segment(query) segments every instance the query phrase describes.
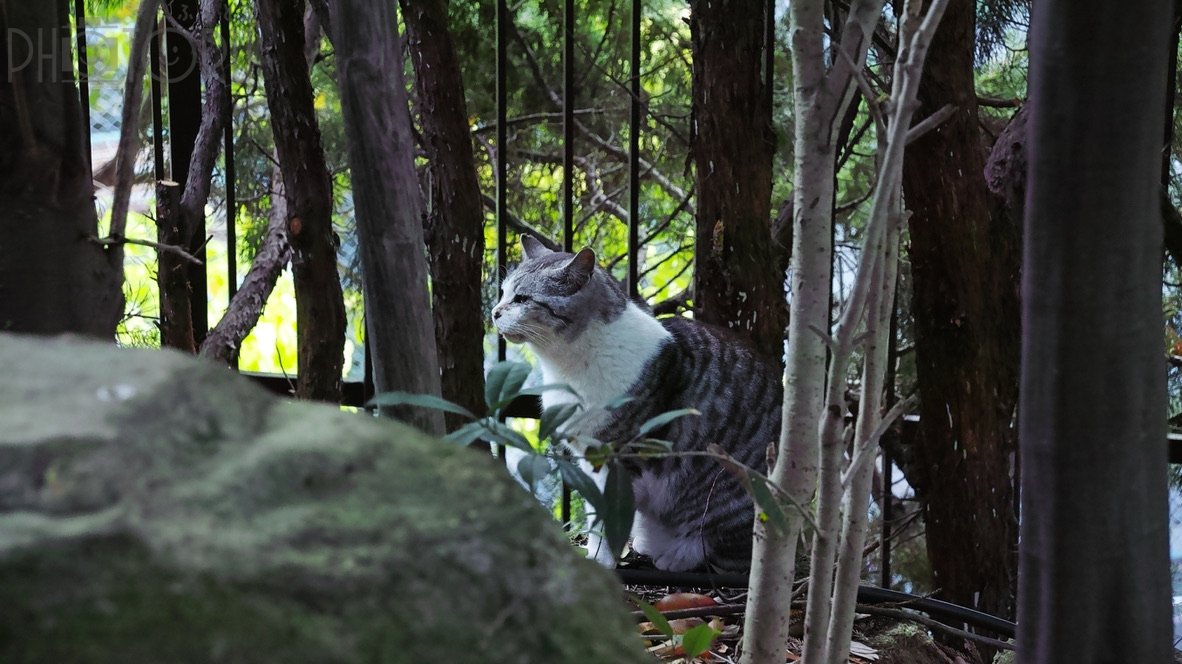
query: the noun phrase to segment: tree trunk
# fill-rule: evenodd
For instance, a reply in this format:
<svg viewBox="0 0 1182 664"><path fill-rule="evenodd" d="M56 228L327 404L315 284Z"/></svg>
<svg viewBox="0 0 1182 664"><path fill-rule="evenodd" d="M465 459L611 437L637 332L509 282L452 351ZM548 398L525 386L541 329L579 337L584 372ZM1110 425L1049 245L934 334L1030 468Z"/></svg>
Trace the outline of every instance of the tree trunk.
<svg viewBox="0 0 1182 664"><path fill-rule="evenodd" d="M401 0L416 78L423 138L429 159L430 202L425 227L430 267L436 345L442 372L442 397L480 415L484 410L483 384L484 324L481 287L484 243L482 198L477 178L461 73L448 29L448 0ZM446 415L449 431L467 422L466 417Z"/></svg>
<svg viewBox="0 0 1182 664"><path fill-rule="evenodd" d="M918 384L921 397L921 427L908 477L924 501L928 550L935 576L934 583L945 599L1004 617L1012 617L1017 525L1010 465L1013 443L1012 423L1016 401L1019 327L1017 292L1019 234L995 204L987 192L984 175L985 152L978 123L973 70L975 3L970 0L952 0L931 45L932 52L919 90L920 119L951 103L957 110L948 121L909 145L904 170L905 197L912 214L910 227Z"/></svg>
<svg viewBox="0 0 1182 664"><path fill-rule="evenodd" d="M112 339L123 308L121 265L96 242L97 219L92 196L91 168L84 151L82 118L78 91L72 73L67 4L64 0L36 2L0 0L0 29L4 36L3 68L6 74L0 86L0 331L47 334L71 332Z"/></svg>
<svg viewBox="0 0 1182 664"><path fill-rule="evenodd" d="M373 362L375 388L380 392L395 390L439 396L441 392L439 367L431 319L420 195L413 165L414 144L405 85L395 7L392 3L374 3L363 0L334 0L331 4L331 20L338 67L338 78L352 173L365 291L367 331ZM433 434L444 432L443 418L437 411L410 409L395 414Z"/></svg>
<svg viewBox="0 0 1182 664"><path fill-rule="evenodd" d="M784 291L784 273L778 268L784 249L772 242L771 167L776 138L771 129L771 109L766 100L766 82L762 74L766 0L692 0L690 4L693 42L693 108L695 133L691 150L696 169L697 199L694 293L695 318L734 330L750 338L765 355L781 357L788 314Z"/></svg>
<svg viewBox="0 0 1182 664"><path fill-rule="evenodd" d="M287 236L292 248L292 264L297 303L298 339L298 377L296 393L299 398L336 402L340 400L346 322L340 281L337 271L336 242L332 226L332 191L314 108L314 99L305 52L303 0L256 0L256 10L259 22L262 66L278 160L282 171L287 208Z"/></svg>
<svg viewBox="0 0 1182 664"><path fill-rule="evenodd" d="M1022 296L1024 325L1020 418L1022 506L1018 617L1018 661L1030 664L1046 662L1172 662L1166 447L1166 394L1161 315L1161 227L1158 204L1167 43L1172 9L1168 0L1124 4L1043 0L1034 4L1031 37L1031 151Z"/></svg>

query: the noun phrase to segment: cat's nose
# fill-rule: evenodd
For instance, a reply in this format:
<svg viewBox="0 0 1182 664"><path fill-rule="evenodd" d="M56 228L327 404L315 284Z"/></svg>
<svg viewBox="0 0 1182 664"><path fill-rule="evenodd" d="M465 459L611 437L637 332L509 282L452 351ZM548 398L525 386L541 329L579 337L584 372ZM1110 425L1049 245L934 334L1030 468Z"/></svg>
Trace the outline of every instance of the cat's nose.
<svg viewBox="0 0 1182 664"><path fill-rule="evenodd" d="M499 319L501 316L503 311L501 305L497 305L492 311L492 315L494 320Z"/></svg>

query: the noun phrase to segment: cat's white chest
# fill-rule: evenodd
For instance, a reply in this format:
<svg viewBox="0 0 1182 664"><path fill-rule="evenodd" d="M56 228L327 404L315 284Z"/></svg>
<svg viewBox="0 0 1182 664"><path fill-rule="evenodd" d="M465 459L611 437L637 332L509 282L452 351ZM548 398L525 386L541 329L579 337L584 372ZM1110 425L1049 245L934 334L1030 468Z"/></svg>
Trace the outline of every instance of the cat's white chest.
<svg viewBox="0 0 1182 664"><path fill-rule="evenodd" d="M598 322L591 324L574 340L536 349L545 384L567 384L578 396L562 390L550 390L543 394L542 401L544 407L579 401L583 406L583 414L568 434L590 433L597 430L607 416L604 407L625 393L641 376L646 365L671 335L657 320L630 302L623 313L616 319L608 323Z"/></svg>

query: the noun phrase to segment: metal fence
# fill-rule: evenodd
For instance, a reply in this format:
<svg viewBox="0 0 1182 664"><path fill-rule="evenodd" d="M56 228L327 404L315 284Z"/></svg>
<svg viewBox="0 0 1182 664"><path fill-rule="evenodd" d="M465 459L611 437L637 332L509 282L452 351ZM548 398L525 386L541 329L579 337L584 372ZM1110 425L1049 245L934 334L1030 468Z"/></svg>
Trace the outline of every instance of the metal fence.
<svg viewBox="0 0 1182 664"><path fill-rule="evenodd" d="M151 40L150 54L153 131L153 164L156 179L184 182L201 118L201 87L193 46L180 30L191 28L199 10L199 0L165 0L165 6L175 22L168 22L160 38ZM638 295L640 238L639 232L640 140L643 110L641 96L643 0L630 1L629 106L627 288L632 297ZM575 74L574 32L578 18L574 0L564 0L562 118L563 165L562 204L562 247L573 251L574 200L573 187L576 149L575 104L579 97ZM507 0L496 0L496 146L507 145L508 4ZM495 163L496 273L503 274L508 262L508 211L506 207L508 149L497 149ZM90 65L86 54L87 34L85 0L75 0L77 61L81 99L87 125L93 128L96 120L109 127L114 118L106 116L91 117ZM230 257L236 255L235 213L234 128L232 112L223 137L226 169L226 240ZM891 463L884 463L882 494L885 498L879 569L881 586L891 586ZM199 342L208 332L206 267L191 265L195 334ZM367 353L365 381L345 382L343 405L361 406L374 394ZM774 0L767 1L766 59L767 75L771 80L774 42ZM292 389L289 377L254 375L255 379L275 392L287 394ZM536 417L540 410L536 402L518 404L509 411L513 416ZM195 256L204 256L205 227L195 232L194 245L186 248ZM226 278L233 298L238 277L234 259L228 261ZM228 15L220 25L220 37L228 48L231 36ZM1171 461L1182 461L1182 443L1174 439L1171 446ZM570 493L564 490L562 515L565 522L570 520ZM500 338L497 349L498 361L506 358L505 340ZM667 576L662 579L645 577L648 583L669 583L677 579ZM230 59L226 59L224 74L230 79ZM86 132L87 150L90 154L90 133ZM903 435L913 435L913 422ZM717 583L719 579L705 579L709 583Z"/></svg>

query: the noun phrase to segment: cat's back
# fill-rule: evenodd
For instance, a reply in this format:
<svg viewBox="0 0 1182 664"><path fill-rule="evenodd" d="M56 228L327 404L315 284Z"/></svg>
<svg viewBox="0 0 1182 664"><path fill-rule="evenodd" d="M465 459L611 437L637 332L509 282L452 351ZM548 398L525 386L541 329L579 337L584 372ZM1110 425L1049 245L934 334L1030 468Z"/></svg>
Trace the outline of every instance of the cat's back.
<svg viewBox="0 0 1182 664"><path fill-rule="evenodd" d="M739 399L746 397L767 396L758 402L778 400L782 393L781 380L782 372L778 362L754 349L745 339L723 328L682 317L669 317L660 321L671 336L669 364L667 369L677 373L684 382L683 389L712 394L724 389L728 394L714 394L719 398L733 397Z"/></svg>
<svg viewBox="0 0 1182 664"><path fill-rule="evenodd" d="M649 387L655 396L660 395L664 410L694 408L701 412L701 416L681 420L673 425L678 434L686 434L697 440L691 447L697 447L707 440L713 440L731 449L738 440L758 441L761 452L766 443L778 438L782 400L782 371L777 361L758 352L743 339L727 330L682 317L671 317L660 321L672 337L652 366Z"/></svg>

